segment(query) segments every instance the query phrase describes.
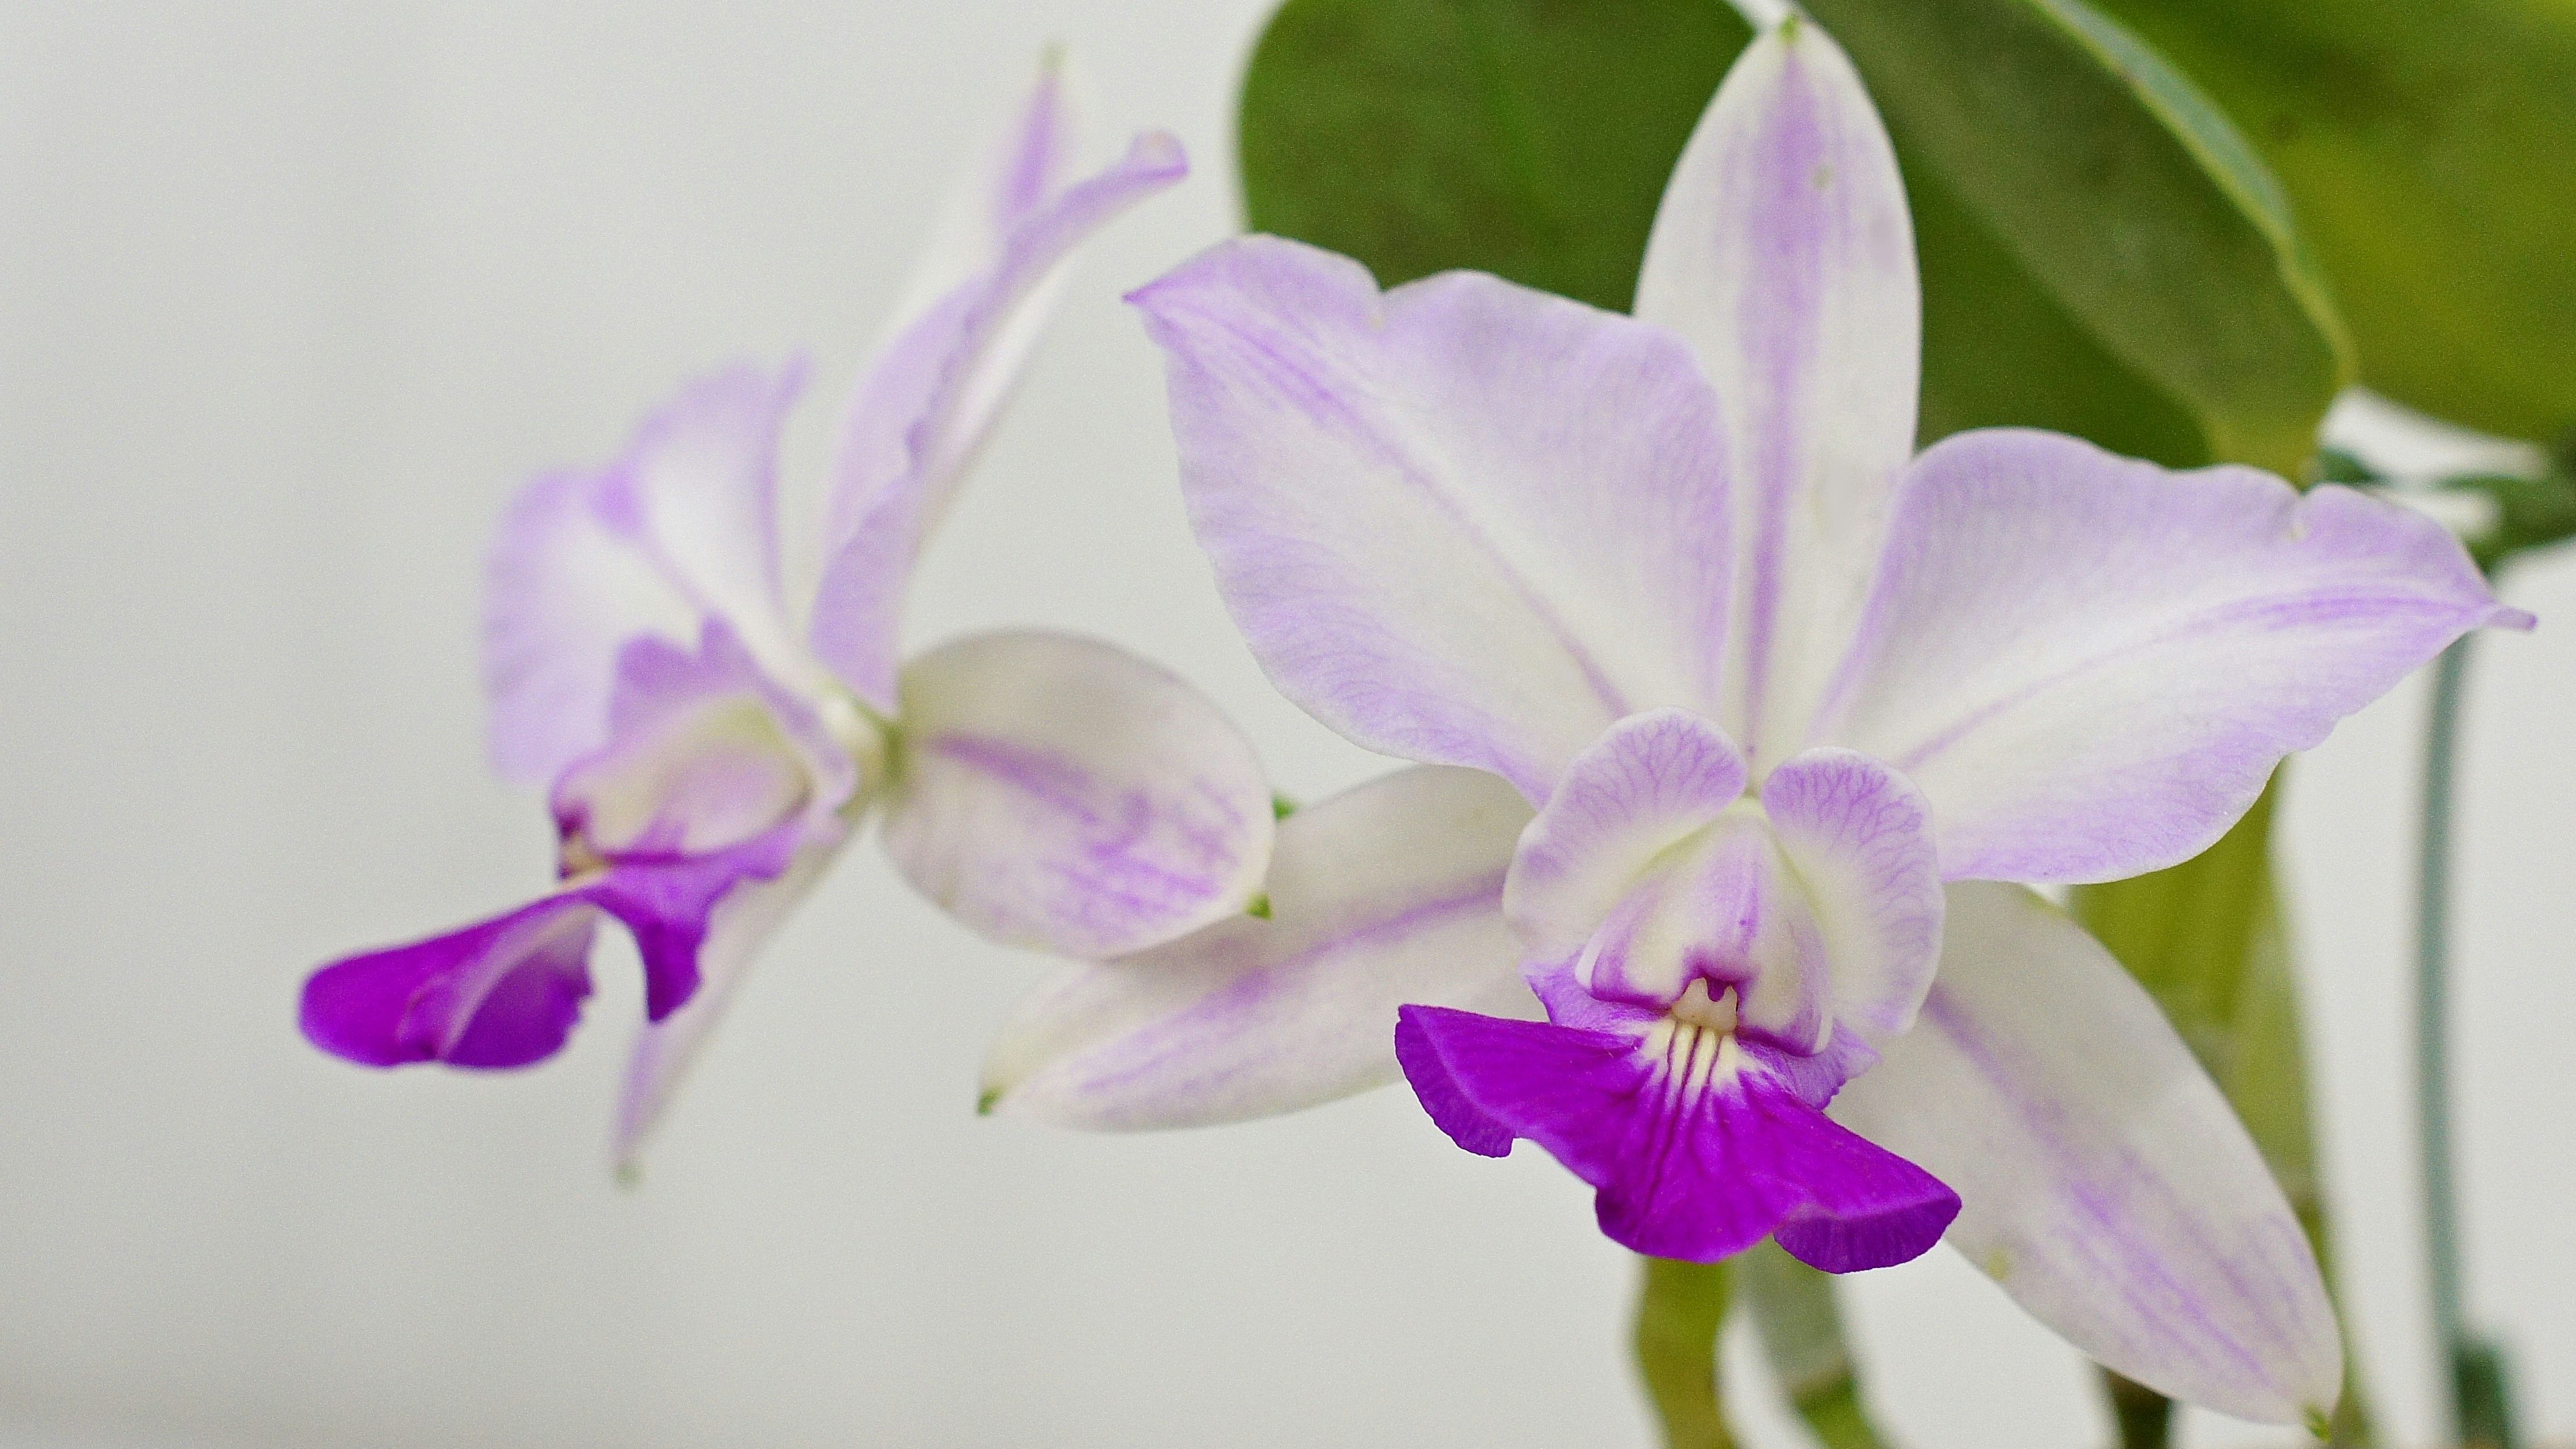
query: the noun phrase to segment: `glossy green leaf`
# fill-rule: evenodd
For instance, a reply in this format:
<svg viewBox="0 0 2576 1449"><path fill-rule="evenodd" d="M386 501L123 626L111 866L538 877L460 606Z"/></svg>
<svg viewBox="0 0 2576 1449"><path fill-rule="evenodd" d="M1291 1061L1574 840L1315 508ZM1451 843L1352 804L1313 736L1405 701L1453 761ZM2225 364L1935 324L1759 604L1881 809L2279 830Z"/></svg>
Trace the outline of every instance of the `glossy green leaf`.
<svg viewBox="0 0 2576 1449"><path fill-rule="evenodd" d="M2498 433L2549 441L2576 428L2576 52L2576 4L2568 0L2098 0L2184 68L2232 115L2282 180L2357 344L2362 379L2376 389L2425 411Z"/></svg>
<svg viewBox="0 0 2576 1449"><path fill-rule="evenodd" d="M1750 31L1720 0L1291 0L1263 34L1244 82L1239 149L1252 226L1358 257L1388 286L1446 269L1475 268L1614 310L1626 310L1662 186L1700 113Z"/></svg>
<svg viewBox="0 0 2576 1449"><path fill-rule="evenodd" d="M2209 455L2294 472L2313 449L2316 424L2350 372L2323 280L2302 248L2281 190L2220 112L2150 50L2079 0L1812 0L1806 7L1854 56L1914 176L1934 176L2034 282L2121 368L2161 393L2200 427Z"/></svg>

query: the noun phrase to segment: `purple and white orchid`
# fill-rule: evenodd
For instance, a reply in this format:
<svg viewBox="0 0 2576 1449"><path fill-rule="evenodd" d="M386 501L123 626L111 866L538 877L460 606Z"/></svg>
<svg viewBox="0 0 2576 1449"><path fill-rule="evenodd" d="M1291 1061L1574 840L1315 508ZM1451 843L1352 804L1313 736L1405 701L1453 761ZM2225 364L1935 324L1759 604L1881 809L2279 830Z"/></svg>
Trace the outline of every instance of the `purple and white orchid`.
<svg viewBox="0 0 2576 1449"><path fill-rule="evenodd" d="M1756 40L1713 99L1663 196L1630 319L1476 274L1447 273L1382 293L1358 263L1273 237L1227 242L1133 295L1165 352L1188 507L1236 622L1280 689L1348 739L1422 764L1292 817L1280 831L1269 922L1235 920L1136 957L1065 972L1008 1025L986 1069L994 1106L1080 1126L1128 1128L1230 1120L1304 1106L1403 1075L1456 1143L1489 1156L1534 1139L1595 1189L1602 1230L1638 1252L1714 1261L1769 1236L1810 1264L1839 1272L1905 1261L1945 1234L2037 1316L2103 1363L2172 1395L2248 1418L2295 1423L2333 1406L2342 1353L2314 1256L2240 1122L2138 985L2030 885L2119 879L2181 862L2215 841L2256 799L2273 769L2473 627L2530 623L2496 602L2460 547L2432 521L2337 487L2308 492L2243 466L2173 473L2041 431L1972 431L1915 454L1920 305L1909 217L1891 145L1850 63L1826 34L1793 19Z"/></svg>
<svg viewBox="0 0 2576 1449"><path fill-rule="evenodd" d="M917 300L853 395L838 444L820 585L803 627L785 604L774 503L778 436L803 374L738 367L695 383L648 419L608 468L538 478L511 507L489 559L485 631L493 755L510 779L549 786L561 841L559 886L534 902L455 932L329 964L305 984L301 1023L323 1049L367 1065L525 1066L560 1049L589 990L588 956L602 916L630 929L645 966L647 1018L617 1119L617 1154L628 1162L763 941L879 806L888 849L918 889L994 940L1090 958L1132 952L1242 912L1258 892L1271 853L1272 797L1249 747L1215 709L1169 674L1101 643L1055 633L1005 632L966 639L900 666L896 634L912 567L1028 358L1071 254L1092 230L1186 172L1177 142L1150 132L1105 171L1075 178L1073 120L1052 62L993 163L971 178L913 290Z"/></svg>

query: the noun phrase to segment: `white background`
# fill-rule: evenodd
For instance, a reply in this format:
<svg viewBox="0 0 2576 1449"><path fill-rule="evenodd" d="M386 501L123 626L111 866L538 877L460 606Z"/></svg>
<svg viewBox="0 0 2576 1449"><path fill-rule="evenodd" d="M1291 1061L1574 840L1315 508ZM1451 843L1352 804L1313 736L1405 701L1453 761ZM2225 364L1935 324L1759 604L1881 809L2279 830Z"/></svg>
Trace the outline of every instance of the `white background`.
<svg viewBox="0 0 2576 1449"><path fill-rule="evenodd" d="M368 1074L308 1050L291 1027L295 988L312 963L514 902L546 879L546 823L483 769L473 641L478 553L504 496L535 468L608 457L640 410L697 369L810 346L831 389L860 362L948 168L999 124L1049 37L1074 45L1109 131L1163 123L1185 137L1201 174L1106 237L921 584L915 640L1014 621L1094 629L1173 664L1244 722L1287 792L1312 799L1378 768L1272 696L1230 631L1181 521L1154 357L1115 296L1231 228L1230 97L1265 0L473 5L9 2L0 6L0 1013L0 1439L59 1445L1640 1445L1622 1348L1629 1265L1592 1230L1586 1192L1534 1150L1498 1165L1452 1150L1400 1090L1253 1127L1130 1139L1083 1138L971 1115L981 1043L1041 962L979 944L904 891L872 847L854 853L773 950L633 1192L609 1182L605 1122L639 994L621 946L570 1052L525 1075ZM2515 1340L2534 1428L2576 1433L2576 1162L2565 1051L2576 1008L2568 839L2576 570L2540 564L2509 590L2547 622L2479 657L2468 759L2461 1046L2475 1302ZM2432 1425L2405 1075L2405 901L2419 688L2345 725L2299 772L2289 812L2312 1030L2364 1365L2398 1441L2424 1443ZM2108 1435L2077 1360L1945 1251L1851 1285L1874 1401L1919 1448L2096 1443ZM809 485L831 405L816 397L794 440ZM2284 1434L2195 1420L2198 1445L2287 1442ZM1743 1415L1761 1444L1795 1443L1749 1385Z"/></svg>

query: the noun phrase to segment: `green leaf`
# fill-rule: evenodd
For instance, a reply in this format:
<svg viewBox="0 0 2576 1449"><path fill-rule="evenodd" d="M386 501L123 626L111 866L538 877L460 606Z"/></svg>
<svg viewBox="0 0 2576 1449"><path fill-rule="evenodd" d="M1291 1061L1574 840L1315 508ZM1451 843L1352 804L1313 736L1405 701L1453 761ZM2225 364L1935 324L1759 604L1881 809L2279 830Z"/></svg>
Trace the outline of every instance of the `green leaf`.
<svg viewBox="0 0 2576 1449"><path fill-rule="evenodd" d="M2576 140L2576 4L2566 0L2098 0L2192 74L2249 135L2285 186L2355 338L2363 382L2416 408L2494 432L2547 441L2576 428Z"/></svg>
<svg viewBox="0 0 2576 1449"><path fill-rule="evenodd" d="M1278 11L1258 45L1243 86L1240 141L1246 201L1254 228L1308 241L1363 260L1387 286L1450 268L1477 268L1613 310L1626 310L1664 181L1727 66L1750 38L1744 23L1719 0L1295 0Z"/></svg>
<svg viewBox="0 0 2576 1449"><path fill-rule="evenodd" d="M1729 1267L1641 1256L1641 1286L1633 1324L1633 1352L1668 1449L1732 1449L1734 1441L1726 1424L1717 1373L1717 1343L1729 1300Z"/></svg>
<svg viewBox="0 0 2576 1449"><path fill-rule="evenodd" d="M2160 394L2197 425L2208 455L2294 472L2312 451L2316 424L2350 372L2325 284L2301 244L2279 187L2226 120L2184 77L2080 0L1814 0L1805 7L1841 40L1863 73L1914 178L1934 179L2113 365ZM1927 294L1951 284L1940 256L1926 252ZM2008 372L2019 360L1998 347L1981 373ZM2047 378L2034 380L2035 400L2067 386ZM2122 419L2112 437L2139 430Z"/></svg>

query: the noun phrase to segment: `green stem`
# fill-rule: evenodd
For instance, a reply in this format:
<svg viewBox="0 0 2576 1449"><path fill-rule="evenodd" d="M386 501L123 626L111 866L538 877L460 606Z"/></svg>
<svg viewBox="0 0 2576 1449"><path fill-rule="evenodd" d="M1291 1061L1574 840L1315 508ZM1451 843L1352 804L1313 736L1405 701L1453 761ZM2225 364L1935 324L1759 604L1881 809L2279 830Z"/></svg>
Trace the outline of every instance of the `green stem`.
<svg viewBox="0 0 2576 1449"><path fill-rule="evenodd" d="M1868 1417L1836 1304L1832 1277L1796 1260L1768 1239L1735 1258L1737 1286L1782 1391L1823 1449L1884 1449L1885 1443Z"/></svg>
<svg viewBox="0 0 2576 1449"><path fill-rule="evenodd" d="M2170 1441L2174 1402L2157 1391L2134 1382L2108 1369L2101 1369L2101 1374L2112 1409L2121 1449L2164 1449Z"/></svg>
<svg viewBox="0 0 2576 1449"><path fill-rule="evenodd" d="M2501 1349L2474 1334L2467 1321L2461 1254L2449 1054L2449 914L2456 757L2470 639L2464 636L2442 654L2436 668L2428 723L2419 844L2416 949L2416 1050L2420 1167L2433 1326L2448 1380L2447 1406L2453 1438L2472 1449L2517 1449Z"/></svg>
<svg viewBox="0 0 2576 1449"><path fill-rule="evenodd" d="M1633 1331L1633 1353L1668 1449L1733 1449L1734 1441L1726 1426L1717 1372L1717 1342L1728 1304L1728 1271L1726 1263L1703 1264L1644 1257Z"/></svg>

